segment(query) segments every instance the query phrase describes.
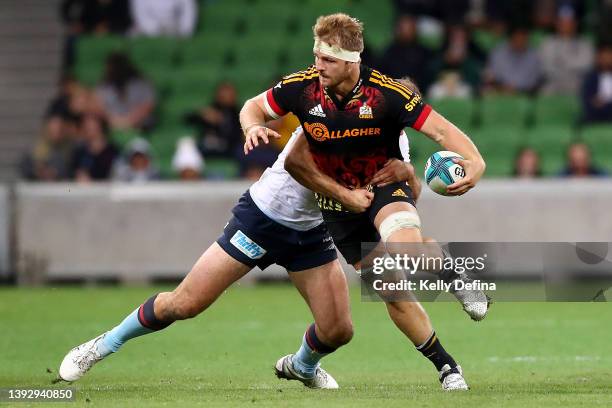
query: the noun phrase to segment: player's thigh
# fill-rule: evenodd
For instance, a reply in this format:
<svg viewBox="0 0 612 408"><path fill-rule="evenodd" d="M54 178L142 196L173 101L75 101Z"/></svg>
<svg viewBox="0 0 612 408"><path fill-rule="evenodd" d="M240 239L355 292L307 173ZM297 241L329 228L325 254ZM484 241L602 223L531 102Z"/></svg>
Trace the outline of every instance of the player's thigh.
<svg viewBox="0 0 612 408"><path fill-rule="evenodd" d="M347 281L339 261L337 259L324 265L301 271L289 273L290 278L311 309L317 325L322 331L327 332L338 330L347 331L352 331L352 326L350 312L349 295Z"/></svg>
<svg viewBox="0 0 612 408"><path fill-rule="evenodd" d="M196 262L189 273L174 291L174 297L178 300L192 303L202 307L208 306L226 289L234 282L242 277L252 269L252 267L239 262L222 249L216 241L206 250Z"/></svg>

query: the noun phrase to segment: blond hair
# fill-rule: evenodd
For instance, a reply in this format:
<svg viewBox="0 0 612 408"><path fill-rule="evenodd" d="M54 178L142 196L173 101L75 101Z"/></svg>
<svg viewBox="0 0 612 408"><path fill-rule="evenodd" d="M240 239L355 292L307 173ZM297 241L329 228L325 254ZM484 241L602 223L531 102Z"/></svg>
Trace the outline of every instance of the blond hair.
<svg viewBox="0 0 612 408"><path fill-rule="evenodd" d="M343 13L336 13L331 15L319 16L313 28L313 35L326 42L340 47L349 51L353 51L362 52L364 48L363 33L363 24L355 18Z"/></svg>

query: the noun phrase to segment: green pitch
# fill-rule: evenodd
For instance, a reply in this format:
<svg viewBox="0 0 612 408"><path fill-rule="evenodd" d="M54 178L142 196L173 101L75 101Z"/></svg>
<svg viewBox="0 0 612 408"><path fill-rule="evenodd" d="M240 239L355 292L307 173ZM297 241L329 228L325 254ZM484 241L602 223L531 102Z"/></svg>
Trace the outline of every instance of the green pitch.
<svg viewBox="0 0 612 408"><path fill-rule="evenodd" d="M352 342L324 361L325 367L338 381L342 390L325 392L306 389L300 384L276 379L271 368L278 357L296 350L302 334L311 320L303 301L292 287L282 285L262 287L236 287L230 290L210 309L194 320L177 323L165 331L130 341L118 354L102 362L75 386L78 404L52 404L56 406L136 407L173 406L269 406L456 407L500 406L505 407L612 406L612 303L495 303L489 316L483 323L472 323L456 303L426 304L442 342L463 367L472 391L449 394L441 391L434 369L392 325L382 304L360 302L358 288L352 288L355 336ZM0 387L40 387L49 386L64 355L70 348L110 328L151 294L164 288L47 288L43 289L0 289Z"/></svg>

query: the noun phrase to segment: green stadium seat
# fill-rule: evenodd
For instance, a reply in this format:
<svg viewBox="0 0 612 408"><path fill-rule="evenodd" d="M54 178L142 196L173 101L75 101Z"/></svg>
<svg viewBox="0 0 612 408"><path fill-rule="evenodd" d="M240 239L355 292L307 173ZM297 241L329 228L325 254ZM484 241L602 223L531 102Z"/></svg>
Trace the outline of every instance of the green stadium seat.
<svg viewBox="0 0 612 408"><path fill-rule="evenodd" d="M239 163L235 160L230 159L212 158L205 158L205 162L204 175L206 179L213 180L224 180L231 179L239 177L240 171Z"/></svg>
<svg viewBox="0 0 612 408"><path fill-rule="evenodd" d="M446 99L431 100L429 102L435 110L444 116L467 133L474 124L475 117L474 119L475 110L473 99L467 99L445 98Z"/></svg>
<svg viewBox="0 0 612 408"><path fill-rule="evenodd" d="M187 66L194 64L207 64L221 67L226 63L233 47L236 42L235 37L229 37L220 33L211 34L198 36L183 42L180 53L180 60L183 66Z"/></svg>
<svg viewBox="0 0 612 408"><path fill-rule="evenodd" d="M111 139L116 145L122 149L132 140L138 137L143 137L142 133L138 130L134 129L124 129L120 130L115 128L111 133Z"/></svg>
<svg viewBox="0 0 612 408"><path fill-rule="evenodd" d="M580 139L590 146L594 162L612 171L612 124L599 124L597 125L590 125L581 129L580 134Z"/></svg>
<svg viewBox="0 0 612 408"><path fill-rule="evenodd" d="M161 38L136 37L129 40L128 50L131 58L138 67L146 71L147 67L152 66L158 66L171 67L175 65L183 45L183 41L179 39L160 37Z"/></svg>
<svg viewBox="0 0 612 408"><path fill-rule="evenodd" d="M245 21L247 16L257 12L257 8L251 7L250 3L246 2L237 6L235 2L218 0L216 1L205 2L199 9L199 22L198 31L203 34L213 33L228 36L232 36L237 34L239 24L243 21Z"/></svg>
<svg viewBox="0 0 612 408"><path fill-rule="evenodd" d="M112 36L81 36L78 40L76 46L76 51L75 74L79 80L88 85L93 85L99 81L103 73L104 67L104 63L109 53L116 51L125 51L127 48L127 41L124 37Z"/></svg>
<svg viewBox="0 0 612 408"><path fill-rule="evenodd" d="M487 167L484 176L488 178L495 178L508 177L512 176L513 172L513 162L514 156L510 155L488 154L485 159Z"/></svg>
<svg viewBox="0 0 612 408"><path fill-rule="evenodd" d="M573 138L572 128L568 126L557 126L538 126L529 130L526 134L527 138L523 144L534 149L539 154L540 158L542 171L544 175L554 175L558 174L562 167L564 162L565 152Z"/></svg>
<svg viewBox="0 0 612 408"><path fill-rule="evenodd" d="M480 29L478 29L473 31L473 38L477 45L481 47L485 51L489 52L490 51L501 42L502 42L504 37L493 33L491 31Z"/></svg>
<svg viewBox="0 0 612 408"><path fill-rule="evenodd" d="M392 38L393 30L393 22L394 14L392 5L390 1L382 1L378 2L374 5L370 2L363 0L358 1L353 1L346 7L346 11L352 16L357 18L364 23L364 30L365 40L367 44L377 51L382 51L388 45Z"/></svg>
<svg viewBox="0 0 612 408"><path fill-rule="evenodd" d="M563 126L570 127L576 123L579 112L579 102L576 96L539 96L535 102L535 122L536 126Z"/></svg>
<svg viewBox="0 0 612 408"><path fill-rule="evenodd" d="M524 96L506 95L487 95L476 101L477 117L480 121L480 125L484 127L497 126L520 129L526 127L530 115L533 115L533 101Z"/></svg>

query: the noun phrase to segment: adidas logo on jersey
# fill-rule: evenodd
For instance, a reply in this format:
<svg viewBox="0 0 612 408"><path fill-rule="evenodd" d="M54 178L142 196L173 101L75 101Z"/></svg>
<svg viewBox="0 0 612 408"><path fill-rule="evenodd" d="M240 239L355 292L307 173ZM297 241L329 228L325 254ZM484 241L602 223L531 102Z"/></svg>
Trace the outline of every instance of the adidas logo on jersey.
<svg viewBox="0 0 612 408"><path fill-rule="evenodd" d="M326 116L322 108L321 104L319 104L313 108L309 110L309 114L316 116L322 117L326 117Z"/></svg>
<svg viewBox="0 0 612 408"><path fill-rule="evenodd" d="M407 196L402 189L398 189L392 193L392 196L395 197L407 197Z"/></svg>

